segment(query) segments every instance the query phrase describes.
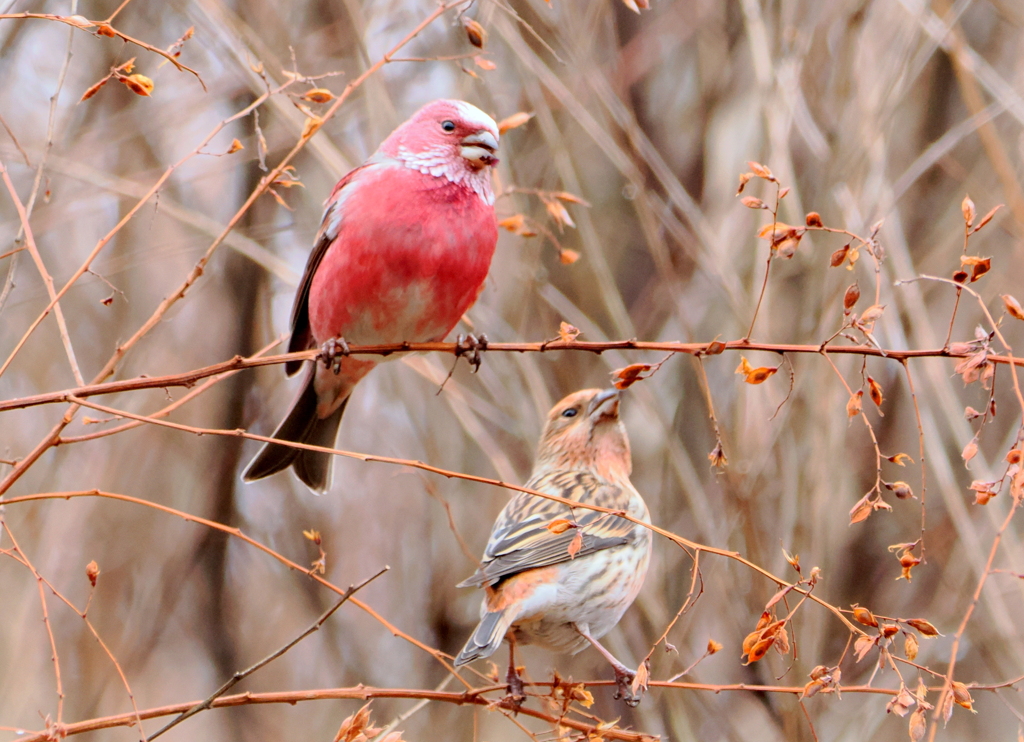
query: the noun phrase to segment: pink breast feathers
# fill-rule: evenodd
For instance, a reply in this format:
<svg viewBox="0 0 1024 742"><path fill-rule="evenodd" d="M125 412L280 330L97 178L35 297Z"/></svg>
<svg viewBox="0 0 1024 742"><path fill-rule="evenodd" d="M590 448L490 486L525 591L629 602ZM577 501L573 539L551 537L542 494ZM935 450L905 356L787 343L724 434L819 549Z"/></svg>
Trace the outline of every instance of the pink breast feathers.
<svg viewBox="0 0 1024 742"><path fill-rule="evenodd" d="M343 337L352 344L396 343L404 340L420 342L443 338L476 299L482 287L495 246L497 229L493 208L466 186L397 165L368 168L337 207L344 210L338 222L338 233L315 274L310 292L309 313L312 332L318 345L331 337Z"/></svg>

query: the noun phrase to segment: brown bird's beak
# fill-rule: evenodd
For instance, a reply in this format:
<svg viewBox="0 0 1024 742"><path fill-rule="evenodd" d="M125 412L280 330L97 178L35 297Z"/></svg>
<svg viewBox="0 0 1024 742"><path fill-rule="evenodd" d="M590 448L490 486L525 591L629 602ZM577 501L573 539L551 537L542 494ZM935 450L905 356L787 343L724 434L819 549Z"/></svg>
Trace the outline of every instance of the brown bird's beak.
<svg viewBox="0 0 1024 742"><path fill-rule="evenodd" d="M474 167L479 168L496 165L499 160L494 155L498 148L498 139L489 131L484 129L462 138L460 152L461 156L470 162Z"/></svg>
<svg viewBox="0 0 1024 742"><path fill-rule="evenodd" d="M609 389L601 392L593 398L588 407L587 414L593 424L596 424L606 419L611 420L617 420L619 411L619 391L616 389Z"/></svg>

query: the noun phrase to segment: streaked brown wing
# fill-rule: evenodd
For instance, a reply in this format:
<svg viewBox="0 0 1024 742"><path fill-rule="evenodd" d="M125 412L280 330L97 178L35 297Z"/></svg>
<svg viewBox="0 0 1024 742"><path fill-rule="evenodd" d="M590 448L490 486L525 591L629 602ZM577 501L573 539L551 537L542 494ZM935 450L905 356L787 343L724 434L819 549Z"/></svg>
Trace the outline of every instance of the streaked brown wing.
<svg viewBox="0 0 1024 742"><path fill-rule="evenodd" d="M309 294L312 281L318 267L333 241L326 233L327 226L334 209L340 207L339 202L343 200L340 196L342 190L365 165L352 170L336 185L328 201L313 248L309 256L295 296L291 313L291 336L288 347L288 353L310 349L314 344L309 322L308 311ZM286 374L291 377L302 367L302 361L289 361L285 366Z"/></svg>
<svg viewBox="0 0 1024 742"><path fill-rule="evenodd" d="M635 524L622 518L587 509L571 509L565 505L521 492L507 504L495 523L480 569L459 586L491 585L505 577L529 569L561 563L606 549L630 543L634 537ZM586 472L572 471L546 474L530 481L527 487L584 503L625 510L629 504L630 493L617 486L606 483ZM579 526L556 534L547 526L559 519L564 519ZM570 555L570 546L578 534L583 538L579 550Z"/></svg>

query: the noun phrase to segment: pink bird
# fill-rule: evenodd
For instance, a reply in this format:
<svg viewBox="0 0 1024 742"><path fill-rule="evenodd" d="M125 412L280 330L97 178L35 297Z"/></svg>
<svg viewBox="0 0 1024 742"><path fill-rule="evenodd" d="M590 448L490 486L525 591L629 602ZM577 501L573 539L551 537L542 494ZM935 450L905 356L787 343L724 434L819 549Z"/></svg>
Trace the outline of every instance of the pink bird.
<svg viewBox="0 0 1024 742"><path fill-rule="evenodd" d="M293 304L289 352L322 347L324 363L308 363L303 385L288 414L272 438L333 448L341 418L353 388L379 361L347 356L347 345L437 341L443 339L480 295L498 238L490 169L495 165L500 132L494 120L470 103L441 99L425 106L388 136L374 155L339 181L328 200L322 223ZM242 477L252 482L292 466L300 480L316 492L326 491L330 484L332 455L267 442L252 461ZM294 375L304 363L297 361L286 364L287 375Z"/></svg>

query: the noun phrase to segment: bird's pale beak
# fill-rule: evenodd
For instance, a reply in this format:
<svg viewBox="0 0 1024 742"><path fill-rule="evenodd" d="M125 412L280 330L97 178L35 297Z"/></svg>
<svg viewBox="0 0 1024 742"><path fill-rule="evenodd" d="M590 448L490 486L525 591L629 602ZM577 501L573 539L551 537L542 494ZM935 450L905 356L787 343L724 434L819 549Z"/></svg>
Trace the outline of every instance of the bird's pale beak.
<svg viewBox="0 0 1024 742"><path fill-rule="evenodd" d="M494 155L498 148L498 139L489 131L484 129L462 138L460 153L472 166L478 169L488 166L495 166L499 161Z"/></svg>
<svg viewBox="0 0 1024 742"><path fill-rule="evenodd" d="M619 405L619 393L617 389L609 389L601 392L589 403L587 414L593 423L597 423L604 419L610 419L614 420L618 419Z"/></svg>

